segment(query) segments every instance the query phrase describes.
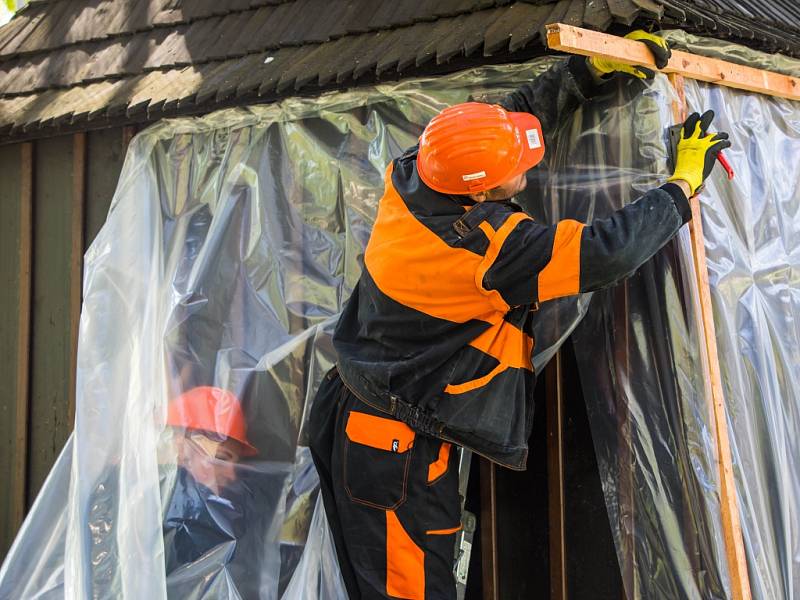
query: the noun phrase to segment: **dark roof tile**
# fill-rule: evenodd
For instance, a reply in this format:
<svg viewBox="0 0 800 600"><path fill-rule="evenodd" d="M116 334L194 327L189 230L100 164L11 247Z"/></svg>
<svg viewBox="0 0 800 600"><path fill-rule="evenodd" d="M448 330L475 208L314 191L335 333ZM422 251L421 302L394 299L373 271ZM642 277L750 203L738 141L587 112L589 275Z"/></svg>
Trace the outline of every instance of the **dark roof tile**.
<svg viewBox="0 0 800 600"><path fill-rule="evenodd" d="M568 25L579 26L583 24L584 20L583 18L586 4L585 0L572 0L564 15L562 22Z"/></svg>
<svg viewBox="0 0 800 600"><path fill-rule="evenodd" d="M514 52L531 44L543 35L544 28L548 23L559 22L552 20L552 14L549 6L528 6L523 19L512 25L511 34L511 40L509 46L509 51ZM563 19L569 8L570 0L562 1L559 5L559 12L561 12L561 4L563 4L563 15L559 17L559 21Z"/></svg>
<svg viewBox="0 0 800 600"><path fill-rule="evenodd" d="M559 0L558 2L552 5L552 11L539 23L539 31L540 39L546 40L546 25L550 23L556 23L561 22L569 9L570 5L570 0Z"/></svg>
<svg viewBox="0 0 800 600"><path fill-rule="evenodd" d="M643 14L642 16L652 18L660 19L663 15L664 11L664 7L656 2L655 0L632 0L632 2L640 8Z"/></svg>
<svg viewBox="0 0 800 600"><path fill-rule="evenodd" d="M258 70L255 70L253 74L258 82L256 89L259 96L271 94L275 93L275 88L283 73L300 59L308 50L296 47L287 47L269 55L273 60L266 58ZM244 87L240 86L243 91Z"/></svg>
<svg viewBox="0 0 800 600"><path fill-rule="evenodd" d="M349 58L353 58L359 51L358 47L350 43L350 40L346 38L341 38L327 44L328 48L328 53L327 60L319 64L315 70L317 71L317 85L324 86L335 81L341 71L343 65L348 63ZM331 56L339 57L335 60L331 60Z"/></svg>
<svg viewBox="0 0 800 600"><path fill-rule="evenodd" d="M615 21L622 23L626 25L631 25L638 15L639 11L639 7L630 0L607 0L608 4L609 10Z"/></svg>
<svg viewBox="0 0 800 600"><path fill-rule="evenodd" d="M609 9L607 0L589 0L586 5L586 9L584 13L584 23L591 28L603 31L609 27L613 21L613 17Z"/></svg>
<svg viewBox="0 0 800 600"><path fill-rule="evenodd" d="M257 52L274 44L274 40L269 36L273 21L274 7L262 7L251 13L251 16L246 27L243 31L241 37L235 43L235 47L237 51L244 51L244 53L252 53Z"/></svg>
<svg viewBox="0 0 800 600"><path fill-rule="evenodd" d="M492 18L487 18L486 11L480 11L475 13L459 16L451 20L453 27L450 34L442 36L434 48L437 64L442 64L461 54L467 55L483 47L486 31L492 22Z"/></svg>
<svg viewBox="0 0 800 600"><path fill-rule="evenodd" d="M135 119L154 118L168 111L209 107L224 101L244 102L318 88L417 73L470 56L480 49L487 55L530 56L532 45L541 43L544 25L557 21L604 30L611 26L658 20L694 31L745 42L756 47L800 56L800 7L788 0L527 0L443 0L421 3L417 0L227 0L65 0L50 3L34 2L0 30L0 131L18 131L125 115Z"/></svg>
<svg viewBox="0 0 800 600"><path fill-rule="evenodd" d="M238 43L249 24L252 18L252 12L249 11L240 13L228 19L224 20L217 33L217 39L216 43L210 44L205 54L208 60L218 60L235 56L240 56L246 54L243 45Z"/></svg>
<svg viewBox="0 0 800 600"><path fill-rule="evenodd" d="M427 34L415 50L414 63L418 67L436 59L437 51L437 47L442 39L451 34L452 19L441 19L432 22ZM486 21L486 26L499 16L495 14L488 14L480 13L479 18L483 17Z"/></svg>

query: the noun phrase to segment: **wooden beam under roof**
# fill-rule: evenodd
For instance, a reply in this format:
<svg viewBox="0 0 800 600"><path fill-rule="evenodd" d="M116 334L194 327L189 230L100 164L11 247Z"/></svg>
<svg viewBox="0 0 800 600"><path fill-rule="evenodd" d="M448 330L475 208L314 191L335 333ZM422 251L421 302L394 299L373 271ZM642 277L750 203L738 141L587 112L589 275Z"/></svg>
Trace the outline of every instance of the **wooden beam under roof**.
<svg viewBox="0 0 800 600"><path fill-rule="evenodd" d="M746 91L800 101L800 79L795 77L733 63L718 59L701 56L673 49L668 65L659 71L666 73L676 73L688 78ZM550 49L586 56L595 56L628 64L643 66L656 70L654 59L644 43L608 34L559 23L547 24L547 44Z"/></svg>

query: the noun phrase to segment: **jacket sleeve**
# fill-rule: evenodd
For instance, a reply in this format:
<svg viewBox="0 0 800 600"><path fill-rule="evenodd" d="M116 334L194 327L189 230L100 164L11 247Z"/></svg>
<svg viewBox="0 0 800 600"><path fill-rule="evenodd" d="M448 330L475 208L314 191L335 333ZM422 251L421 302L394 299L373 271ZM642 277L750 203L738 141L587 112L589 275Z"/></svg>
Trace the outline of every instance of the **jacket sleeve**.
<svg viewBox="0 0 800 600"><path fill-rule="evenodd" d="M684 223L691 219L691 210L685 194L676 184L668 183L645 194L634 202L616 211L607 218L584 224L574 220L563 220L552 226L539 225L529 218L508 219L495 233L489 242L496 249L486 255L490 263L483 274L482 283L484 290L497 290L509 306L530 304L607 287L633 273L673 237Z"/></svg>
<svg viewBox="0 0 800 600"><path fill-rule="evenodd" d="M571 115L577 107L589 99L608 90L607 82L597 83L591 73L583 56L573 56L554 65L550 69L513 92L500 102L501 106L512 112L527 112L536 116L541 123L546 144L561 123Z"/></svg>

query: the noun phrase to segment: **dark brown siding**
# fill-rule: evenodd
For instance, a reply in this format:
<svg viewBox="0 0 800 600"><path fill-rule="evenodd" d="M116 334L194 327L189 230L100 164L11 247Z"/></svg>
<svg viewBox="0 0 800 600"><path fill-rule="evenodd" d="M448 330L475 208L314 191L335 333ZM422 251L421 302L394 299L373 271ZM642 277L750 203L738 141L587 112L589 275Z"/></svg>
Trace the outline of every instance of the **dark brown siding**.
<svg viewBox="0 0 800 600"><path fill-rule="evenodd" d="M30 194L30 145L19 144L0 148L0 283L0 376L4 391L0 396L0 480L7 482L6 491L0 495L0 556L5 554L21 521L25 506L25 460L26 456L28 372L27 365L27 337L29 297L29 285L30 231L30 215L25 212L24 194Z"/></svg>
<svg viewBox="0 0 800 600"><path fill-rule="evenodd" d="M34 154L35 166L35 191L33 217L33 278L31 348L30 440L28 502L30 506L69 434L71 427L68 417L69 384L71 379L70 314L70 266L73 171L73 142L72 135L38 141Z"/></svg>
<svg viewBox="0 0 800 600"><path fill-rule="evenodd" d="M120 127L41 140L35 143L0 145L0 324L0 381L4 383L0 401L0 481L7 482L7 492L0 494L0 562L5 555L23 519L69 435L74 421L75 354L82 287L82 256L105 221L133 129Z"/></svg>
<svg viewBox="0 0 800 600"><path fill-rule="evenodd" d="M87 168L84 239L86 249L91 244L105 221L121 170L124 158L124 145L128 141L123 139L123 128L115 128L88 132L88 141Z"/></svg>

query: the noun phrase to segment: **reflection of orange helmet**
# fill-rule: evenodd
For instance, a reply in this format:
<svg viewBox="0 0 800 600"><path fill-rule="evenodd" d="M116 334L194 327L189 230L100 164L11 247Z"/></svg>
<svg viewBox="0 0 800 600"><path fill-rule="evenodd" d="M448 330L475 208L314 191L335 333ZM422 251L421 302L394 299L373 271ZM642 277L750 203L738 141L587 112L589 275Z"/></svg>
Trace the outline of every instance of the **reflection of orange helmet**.
<svg viewBox="0 0 800 600"><path fill-rule="evenodd" d="M429 122L420 139L417 164L420 177L427 186L441 193L463 195L490 190L521 174L539 163L544 155L544 141L539 120L531 113L509 112L499 106L473 102L467 102L446 108Z"/></svg>
<svg viewBox="0 0 800 600"><path fill-rule="evenodd" d="M207 386L201 386L193 388L173 399L169 404L168 409L167 424L171 426L208 431L236 440L243 445L245 455L257 455L257 449L248 442L246 434L246 424L239 400L234 394L224 389Z"/></svg>

